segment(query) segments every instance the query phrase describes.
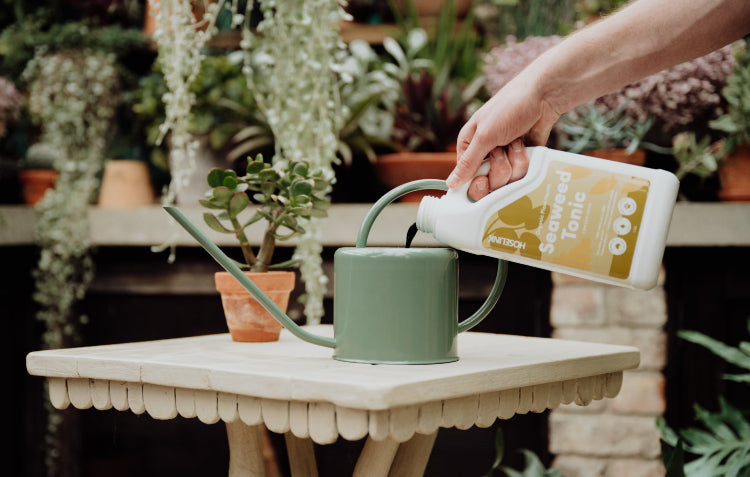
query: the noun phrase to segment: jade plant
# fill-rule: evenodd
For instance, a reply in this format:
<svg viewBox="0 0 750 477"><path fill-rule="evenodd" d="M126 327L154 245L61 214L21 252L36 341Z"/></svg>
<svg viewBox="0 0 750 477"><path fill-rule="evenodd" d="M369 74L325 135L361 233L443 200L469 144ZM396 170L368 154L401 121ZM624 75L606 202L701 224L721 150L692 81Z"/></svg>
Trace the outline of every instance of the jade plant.
<svg viewBox="0 0 750 477"><path fill-rule="evenodd" d="M235 235L239 243L244 260L239 266L252 272L264 272L270 269L287 267L297 265L294 260L271 265L276 241L284 241L305 233L300 219L309 219L313 217L326 217L330 202L325 196L330 184L321 168L312 169L306 161L289 161L283 169L264 162L261 154L248 163L245 176L241 176L231 169L211 169L206 178L211 189L207 194L207 198L200 200L201 205L216 212L203 213L204 222L212 229L218 232ZM250 226L265 219L266 225L261 242L256 251L249 241L246 230ZM255 210L248 220L246 211L252 206L252 201L258 203Z"/></svg>

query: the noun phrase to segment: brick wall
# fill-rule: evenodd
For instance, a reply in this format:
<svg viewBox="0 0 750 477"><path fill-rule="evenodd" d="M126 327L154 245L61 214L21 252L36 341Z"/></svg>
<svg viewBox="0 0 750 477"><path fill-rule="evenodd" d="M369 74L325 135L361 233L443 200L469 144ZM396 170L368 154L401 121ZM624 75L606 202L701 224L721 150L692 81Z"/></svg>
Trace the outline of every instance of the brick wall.
<svg viewBox="0 0 750 477"><path fill-rule="evenodd" d="M662 276L657 287L649 291L635 291L552 273L553 285L550 318L554 338L636 346L641 352L641 362L638 369L624 372L622 388L617 398L591 402L590 406L580 407L574 404L560 406L549 415L549 438L550 452L556 456L553 465L569 477L653 477L665 475L660 456L659 432L655 424L656 417L664 413L665 405L663 369L666 363L666 334L663 330L667 315Z"/></svg>

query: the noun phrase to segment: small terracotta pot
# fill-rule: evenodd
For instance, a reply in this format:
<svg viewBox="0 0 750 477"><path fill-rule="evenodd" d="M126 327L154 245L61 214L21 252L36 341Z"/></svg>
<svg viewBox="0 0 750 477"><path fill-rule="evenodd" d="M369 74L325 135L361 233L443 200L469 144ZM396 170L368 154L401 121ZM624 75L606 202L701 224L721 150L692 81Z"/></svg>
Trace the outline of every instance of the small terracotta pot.
<svg viewBox="0 0 750 477"><path fill-rule="evenodd" d="M456 164L456 152L399 152L378 157L375 167L376 172L380 180L386 185L393 188L404 183L420 179L446 179ZM445 192L425 190L423 191L416 191L403 196L400 200L404 202L419 202L425 195L442 196Z"/></svg>
<svg viewBox="0 0 750 477"><path fill-rule="evenodd" d="M441 0L416 0L414 3L418 16L423 17L430 17L439 16L445 2ZM455 2L457 16L462 19L466 14L471 6L473 0L456 0ZM407 4L407 0L397 0L396 5L403 10Z"/></svg>
<svg viewBox="0 0 750 477"><path fill-rule="evenodd" d="M29 205L34 205L41 200L48 190L54 187L55 182L59 176L59 172L53 169L29 169L19 171L19 176L22 186L22 190L25 202Z"/></svg>
<svg viewBox="0 0 750 477"><path fill-rule="evenodd" d="M216 288L220 292L228 328L233 340L240 342L268 342L278 340L282 326L264 307L227 272L216 272L215 277ZM295 272L289 271L271 271L260 273L244 272L279 308L286 312L291 292L294 288L295 278Z"/></svg>
<svg viewBox="0 0 750 477"><path fill-rule="evenodd" d="M644 150L637 149L633 153L629 154L626 153L626 149L621 149L615 148L613 149L602 149L590 150L583 152L584 155L604 159L641 166L645 165L646 159L646 154Z"/></svg>
<svg viewBox="0 0 750 477"><path fill-rule="evenodd" d="M719 198L723 201L750 201L750 145L744 145L738 147L733 153L728 156L720 166L718 170L721 187L718 193Z"/></svg>
<svg viewBox="0 0 750 477"><path fill-rule="evenodd" d="M148 166L143 161L135 160L113 160L108 162L104 170L98 202L99 207L115 209L132 208L151 205L155 203L155 195L151 181Z"/></svg>

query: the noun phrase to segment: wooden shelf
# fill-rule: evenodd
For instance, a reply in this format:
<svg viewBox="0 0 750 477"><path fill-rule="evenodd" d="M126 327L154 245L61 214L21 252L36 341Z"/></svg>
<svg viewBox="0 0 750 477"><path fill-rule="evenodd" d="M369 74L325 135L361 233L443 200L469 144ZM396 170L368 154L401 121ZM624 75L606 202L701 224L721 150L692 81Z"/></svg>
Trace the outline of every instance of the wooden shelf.
<svg viewBox="0 0 750 477"><path fill-rule="evenodd" d="M750 203L711 203L679 202L675 208L667 243L671 247L705 247L750 246ZM98 207L91 207L89 214L92 242L97 246L150 246L162 243L173 233L177 233L177 244L181 246L199 246L196 242L176 225L170 226L170 217L157 205L135 209L102 209ZM372 204L334 204L330 210L322 238L323 244L330 247L354 246L359 228ZM407 229L416 219L417 204L395 203L385 208L374 224L368 244L376 246L403 246ZM34 244L34 225L35 217L33 208L19 205L0 206L0 246ZM198 207L182 207L187 216L197 224L202 226L202 210ZM220 246L234 245L232 237L207 230L208 235ZM421 246L437 245L436 241L425 234L420 233L413 244ZM251 241L260 238L260 230L252 229ZM296 245L294 240L282 244L288 246Z"/></svg>

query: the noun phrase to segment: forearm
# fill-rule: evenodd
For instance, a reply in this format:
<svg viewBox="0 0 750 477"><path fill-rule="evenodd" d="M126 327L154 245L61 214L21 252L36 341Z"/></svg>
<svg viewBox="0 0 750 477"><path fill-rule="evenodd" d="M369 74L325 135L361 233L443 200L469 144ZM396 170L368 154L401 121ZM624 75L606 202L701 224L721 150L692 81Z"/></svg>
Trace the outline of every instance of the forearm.
<svg viewBox="0 0 750 477"><path fill-rule="evenodd" d="M571 35L558 45L549 50L528 67L517 79L535 84L541 99L555 111L561 113L665 68L708 53L737 39L750 32L750 0L637 0L616 13Z"/></svg>

